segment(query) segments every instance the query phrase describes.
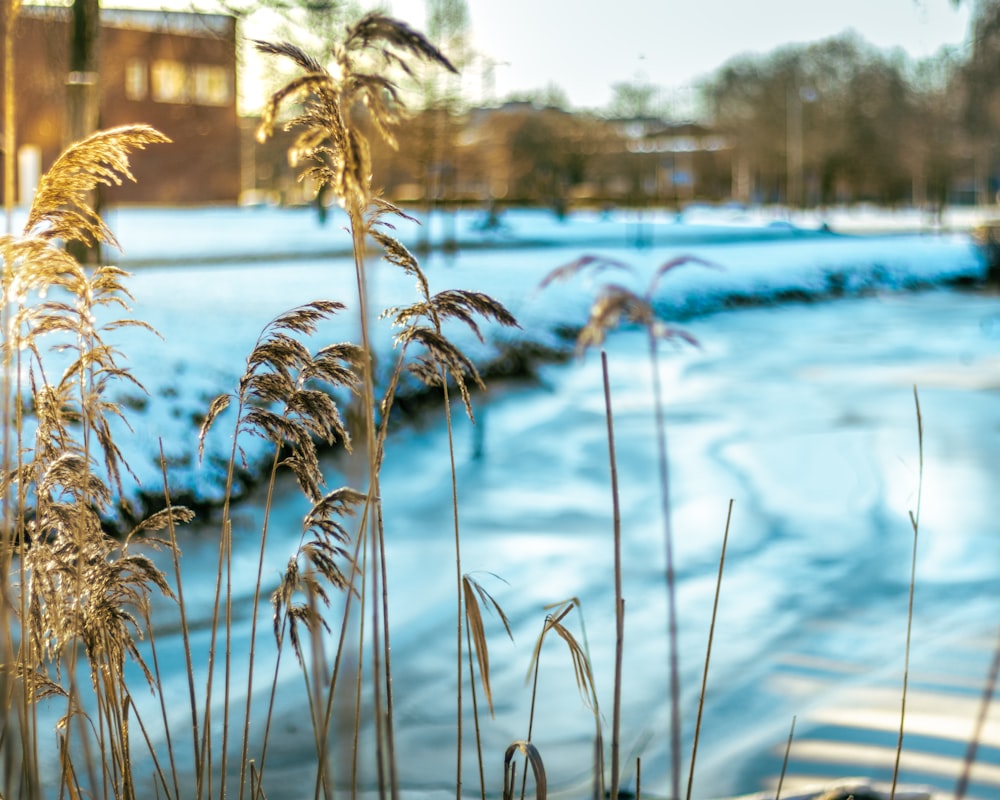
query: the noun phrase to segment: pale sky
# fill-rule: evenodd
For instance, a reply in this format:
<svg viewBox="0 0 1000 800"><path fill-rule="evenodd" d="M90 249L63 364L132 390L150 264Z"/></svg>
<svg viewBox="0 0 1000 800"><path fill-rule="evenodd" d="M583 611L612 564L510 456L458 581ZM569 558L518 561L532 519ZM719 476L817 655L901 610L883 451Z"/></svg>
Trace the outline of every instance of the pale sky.
<svg viewBox="0 0 1000 800"><path fill-rule="evenodd" d="M945 45L960 46L966 42L973 0L962 0L958 7L950 0L466 0L469 12L473 50L485 57L466 67L463 77L463 93L472 102L503 98L513 93L545 89L550 83L560 88L575 108L604 108L612 97L611 85L638 79L664 88L667 100L680 111L689 110L694 84L740 53L767 53L784 44L818 41L854 28L866 41L882 49L902 48L914 57L930 56ZM426 0L357 0L363 8L388 5L392 13L419 30L426 30ZM184 7L218 8L216 0L103 0L106 7ZM258 77L253 65L249 63L243 89L247 97L261 96L259 91L246 92ZM492 86L482 70L485 60L494 62ZM267 31L255 27L250 33L267 39Z"/></svg>
<svg viewBox="0 0 1000 800"><path fill-rule="evenodd" d="M852 28L873 45L886 49L901 47L915 57L931 55L943 45L961 45L967 36L972 0L965 0L957 9L951 0L467 0L475 49L498 63L494 70L494 97L501 98L513 92L545 88L550 82L561 88L575 107L602 108L611 98L611 84L638 79L667 88L682 103L685 89L735 55L748 52L766 53L781 45L821 40ZM389 0L394 14L420 29L426 28L426 0ZM479 101L485 89L480 66L472 65L464 81L469 98Z"/></svg>

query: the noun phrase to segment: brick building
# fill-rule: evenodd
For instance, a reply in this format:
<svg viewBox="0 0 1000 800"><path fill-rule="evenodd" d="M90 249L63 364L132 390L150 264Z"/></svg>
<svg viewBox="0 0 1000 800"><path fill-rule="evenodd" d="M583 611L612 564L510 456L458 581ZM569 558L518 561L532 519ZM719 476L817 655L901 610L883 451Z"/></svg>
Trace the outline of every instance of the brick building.
<svg viewBox="0 0 1000 800"><path fill-rule="evenodd" d="M134 203L186 204L237 202L240 189L240 135L236 104L236 20L228 15L105 9L101 13L98 84L100 128L139 123L152 125L173 140L171 144L157 145L135 154L132 160L138 183L107 189L104 200L109 204ZM26 203L39 175L50 166L66 144L66 86L68 79L69 8L23 7L16 24L14 47L18 158L18 202Z"/></svg>

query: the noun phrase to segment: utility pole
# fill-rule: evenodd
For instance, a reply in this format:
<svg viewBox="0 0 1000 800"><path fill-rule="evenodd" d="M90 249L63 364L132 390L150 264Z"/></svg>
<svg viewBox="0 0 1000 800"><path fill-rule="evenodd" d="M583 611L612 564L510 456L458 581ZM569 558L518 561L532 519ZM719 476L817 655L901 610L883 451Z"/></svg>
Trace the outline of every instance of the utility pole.
<svg viewBox="0 0 1000 800"><path fill-rule="evenodd" d="M786 202L789 208L804 208L807 200L805 189L804 172L804 158L805 154L804 137L804 106L817 100L817 92L810 86L801 86L797 80L788 85L786 107L786 170L787 174L786 187Z"/></svg>
<svg viewBox="0 0 1000 800"><path fill-rule="evenodd" d="M73 0L71 17L69 51L70 55L66 89L67 112L64 144L68 145L81 140L97 130L99 123L99 93L98 80L100 13L100 0ZM96 244L91 248L80 247L71 251L82 262L96 262L100 260L100 245ZM95 210L100 211L100 200L98 191L93 203Z"/></svg>
<svg viewBox="0 0 1000 800"><path fill-rule="evenodd" d="M71 27L69 47L70 57L67 84L67 112L66 145L75 142L94 132L98 125L98 57L99 35L99 0L74 0L72 7Z"/></svg>
<svg viewBox="0 0 1000 800"><path fill-rule="evenodd" d="M801 93L797 81L791 81L787 87L786 114L786 204L790 210L803 207L802 185L803 181L803 109Z"/></svg>

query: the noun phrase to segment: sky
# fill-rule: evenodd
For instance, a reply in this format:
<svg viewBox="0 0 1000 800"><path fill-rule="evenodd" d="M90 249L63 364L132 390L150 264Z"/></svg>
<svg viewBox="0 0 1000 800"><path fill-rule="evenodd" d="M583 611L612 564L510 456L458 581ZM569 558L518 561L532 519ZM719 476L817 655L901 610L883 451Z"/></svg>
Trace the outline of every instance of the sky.
<svg viewBox="0 0 1000 800"><path fill-rule="evenodd" d="M974 0L891 0L594 0L467 0L473 51L480 56L463 71L463 93L471 102L490 102L516 94L558 87L574 108L597 109L608 107L614 83L638 81L662 87L667 104L680 114L691 110L697 83L735 56L746 53L765 54L785 44L818 41L852 29L880 49L902 48L913 57L931 56L943 46L964 46ZM356 0L362 8L384 7L419 30L426 30L426 0ZM218 9L219 0L104 0L104 6ZM249 98L263 96L262 90L243 87L244 110L250 110ZM244 83L259 81L259 66L248 65ZM259 22L248 24L247 34L268 39Z"/></svg>
<svg viewBox="0 0 1000 800"><path fill-rule="evenodd" d="M690 87L734 56L747 52L766 53L784 44L817 41L853 28L873 45L885 49L901 47L915 57L931 55L944 45L961 45L966 39L973 0L965 0L957 9L951 0L614 0L607 2L580 0L467 0L474 48L495 63L492 90L480 64L472 65L465 80L466 94L474 100L502 98L514 93L545 88L551 83L563 90L574 108L601 108L610 101L612 84L639 79L667 89L667 99L682 104L690 101ZM426 23L426 0L390 0L393 13L422 30Z"/></svg>

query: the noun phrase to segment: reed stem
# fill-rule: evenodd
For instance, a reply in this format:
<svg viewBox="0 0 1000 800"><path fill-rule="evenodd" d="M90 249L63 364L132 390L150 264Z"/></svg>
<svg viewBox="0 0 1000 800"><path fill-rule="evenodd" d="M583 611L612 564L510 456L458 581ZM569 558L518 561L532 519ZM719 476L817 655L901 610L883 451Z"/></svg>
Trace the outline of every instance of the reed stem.
<svg viewBox="0 0 1000 800"><path fill-rule="evenodd" d="M796 717L793 716L790 730L785 749L782 766L777 786L775 800L780 800L784 780L786 776L793 739L796 722Z"/></svg>
<svg viewBox="0 0 1000 800"><path fill-rule="evenodd" d="M621 519L612 409L607 356L606 351L601 350L601 359L608 439L613 513L614 547L615 625L615 667L612 723L610 800L618 800L620 777L620 739L622 678L624 631L624 600L622 594Z"/></svg>
<svg viewBox="0 0 1000 800"><path fill-rule="evenodd" d="M674 561L669 482L669 468L662 384L659 371L657 338L654 324L649 324L647 328L653 384L655 422L657 434L657 450L661 497L661 511L664 536L666 580L668 607L668 631L670 708L671 797L676 800L680 797L681 746L680 683L677 613L676 604L676 579Z"/></svg>
<svg viewBox="0 0 1000 800"><path fill-rule="evenodd" d="M729 503L715 591L700 693L692 749L691 763L688 775L686 799L691 800L694 774L702 721L714 635L728 542L733 504L734 500L730 499Z"/></svg>
<svg viewBox="0 0 1000 800"><path fill-rule="evenodd" d="M923 454L923 431L922 418L917 387L913 386L913 393L917 420L919 463L916 509L909 514L913 535L912 554L909 587L903 681L901 703L900 720L890 793L890 800L895 800L898 782L904 735L908 687L914 601L918 538L923 482L924 459Z"/></svg>
<svg viewBox="0 0 1000 800"><path fill-rule="evenodd" d="M970 780L972 767L975 762L996 687L997 681L1000 676L1000 638L998 638L994 651L992 660L987 679L985 683L973 732L968 743L963 760L962 770L956 785L954 800L964 800Z"/></svg>

